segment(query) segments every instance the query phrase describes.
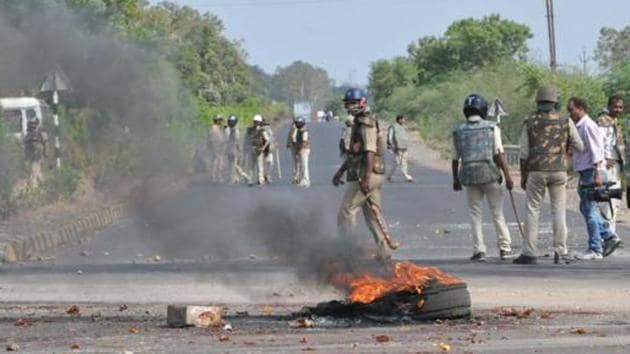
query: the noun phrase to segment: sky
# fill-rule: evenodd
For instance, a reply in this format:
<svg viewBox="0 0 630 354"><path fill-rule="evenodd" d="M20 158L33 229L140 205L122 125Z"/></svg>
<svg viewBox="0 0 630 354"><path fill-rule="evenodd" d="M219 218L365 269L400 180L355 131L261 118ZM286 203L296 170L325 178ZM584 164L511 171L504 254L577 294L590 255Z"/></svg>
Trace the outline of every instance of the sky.
<svg viewBox="0 0 630 354"><path fill-rule="evenodd" d="M428 35L441 36L452 22L465 18L480 18L495 13L503 17L529 26L535 36L528 42L531 60L545 63L549 62L545 0L432 0L186 0L169 0L182 5L188 5L202 12L212 12L224 22L226 37L240 41L248 54L248 62L259 66L269 73L273 73L278 66L286 66L296 60L302 60L325 69L337 84L365 85L368 81L369 66L372 61L406 55L407 46L413 41ZM630 24L630 0L554 0L557 58L560 65L572 65L581 67L585 54L589 61L586 66L591 73L599 70L592 58L600 30L604 26L620 29Z"/></svg>

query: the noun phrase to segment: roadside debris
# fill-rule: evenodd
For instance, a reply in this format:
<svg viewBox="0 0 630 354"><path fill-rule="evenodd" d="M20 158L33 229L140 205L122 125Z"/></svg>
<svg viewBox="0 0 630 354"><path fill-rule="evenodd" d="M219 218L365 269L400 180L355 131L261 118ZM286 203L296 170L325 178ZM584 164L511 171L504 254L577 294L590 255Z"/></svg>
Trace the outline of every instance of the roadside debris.
<svg viewBox="0 0 630 354"><path fill-rule="evenodd" d="M515 317L519 319L525 319L529 318L534 311L534 309L532 308L502 308L500 311L499 315L505 317Z"/></svg>
<svg viewBox="0 0 630 354"><path fill-rule="evenodd" d="M231 338L227 335L220 335L218 339L219 339L220 343L221 342L229 341L230 339Z"/></svg>
<svg viewBox="0 0 630 354"><path fill-rule="evenodd" d="M231 324L229 323L227 323L223 326L223 330L226 331L233 331L233 328Z"/></svg>
<svg viewBox="0 0 630 354"><path fill-rule="evenodd" d="M128 309L128 305L124 304L120 306L119 309L120 312L126 311Z"/></svg>
<svg viewBox="0 0 630 354"><path fill-rule="evenodd" d="M449 344L445 343L439 343L438 348L443 352L449 352L451 350L451 346Z"/></svg>
<svg viewBox="0 0 630 354"><path fill-rule="evenodd" d="M375 337L376 341L380 343L384 343L389 342L391 341L391 337L387 335L379 335Z"/></svg>
<svg viewBox="0 0 630 354"><path fill-rule="evenodd" d="M70 347L71 350L77 350L81 349L80 345L77 343L73 343Z"/></svg>
<svg viewBox="0 0 630 354"><path fill-rule="evenodd" d="M289 325L292 328L312 328L314 327L314 323L311 319L305 318L301 318L290 322Z"/></svg>
<svg viewBox="0 0 630 354"><path fill-rule="evenodd" d="M82 251L81 250L80 255L86 257L91 255L92 254L88 251L84 251L86 250Z"/></svg>
<svg viewBox="0 0 630 354"><path fill-rule="evenodd" d="M261 309L262 313L267 316L269 316L273 314L273 307L270 305L263 305Z"/></svg>
<svg viewBox="0 0 630 354"><path fill-rule="evenodd" d="M29 319L20 318L15 321L14 325L18 327L29 327L33 325L33 321L30 319Z"/></svg>
<svg viewBox="0 0 630 354"><path fill-rule="evenodd" d="M18 344L14 343L11 343L6 346L6 351L18 351L20 350L20 346Z"/></svg>
<svg viewBox="0 0 630 354"><path fill-rule="evenodd" d="M585 328L579 327L578 328L574 328L570 330L570 333L573 334L585 335L587 332Z"/></svg>
<svg viewBox="0 0 630 354"><path fill-rule="evenodd" d="M137 327L131 326L128 331L132 334L136 334L140 333L140 331Z"/></svg>
<svg viewBox="0 0 630 354"><path fill-rule="evenodd" d="M224 324L222 319L223 315L223 311L220 307L208 306L189 306L169 305L167 309L167 325L170 327L184 327L188 326L203 327L216 327Z"/></svg>
<svg viewBox="0 0 630 354"><path fill-rule="evenodd" d="M66 309L66 313L70 315L78 315L80 312L80 308L76 305L72 305Z"/></svg>

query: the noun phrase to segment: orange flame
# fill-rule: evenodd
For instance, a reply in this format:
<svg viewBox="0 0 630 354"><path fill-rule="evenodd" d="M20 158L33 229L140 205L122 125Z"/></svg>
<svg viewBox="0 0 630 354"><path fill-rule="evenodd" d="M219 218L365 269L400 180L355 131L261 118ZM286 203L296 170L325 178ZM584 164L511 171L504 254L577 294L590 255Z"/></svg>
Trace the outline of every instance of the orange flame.
<svg viewBox="0 0 630 354"><path fill-rule="evenodd" d="M358 302L367 304L387 295L399 292L413 292L421 294L425 286L431 281L436 281L444 285L452 285L464 283L461 279L446 273L435 267L421 267L409 262L399 262L394 265L393 275L390 279L386 279L365 274L350 279L347 275L336 279L340 281L350 285L350 293L349 297L352 302ZM422 307L422 300L417 306Z"/></svg>

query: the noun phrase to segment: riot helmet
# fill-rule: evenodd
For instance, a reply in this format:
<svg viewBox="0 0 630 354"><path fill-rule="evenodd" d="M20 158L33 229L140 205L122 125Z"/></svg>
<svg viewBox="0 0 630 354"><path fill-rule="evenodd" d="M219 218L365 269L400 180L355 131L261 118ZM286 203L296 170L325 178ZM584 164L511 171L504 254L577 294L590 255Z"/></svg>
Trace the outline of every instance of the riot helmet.
<svg viewBox="0 0 630 354"><path fill-rule="evenodd" d="M463 107L463 112L466 117L469 117L473 115L478 115L485 119L487 117L488 109L488 103L486 99L482 96L477 94L471 94L466 97Z"/></svg>
<svg viewBox="0 0 630 354"><path fill-rule="evenodd" d="M304 116L297 116L294 121L295 126L299 129L305 126L306 122L306 120Z"/></svg>
<svg viewBox="0 0 630 354"><path fill-rule="evenodd" d="M234 115L230 115L228 118L227 123L229 127L232 127L236 126L237 122L238 122L238 118Z"/></svg>
<svg viewBox="0 0 630 354"><path fill-rule="evenodd" d="M545 112L549 112L553 110L558 110L560 105L560 99L558 91L555 87L551 86L544 86L539 88L536 94L536 101L539 111Z"/></svg>
<svg viewBox="0 0 630 354"><path fill-rule="evenodd" d="M363 113L367 110L367 94L363 90L355 88L350 88L345 92L343 100L345 107L349 114L354 116L359 115Z"/></svg>
<svg viewBox="0 0 630 354"><path fill-rule="evenodd" d="M224 119L222 115L220 114L216 114L213 119L213 120L215 123L219 123L223 121Z"/></svg>
<svg viewBox="0 0 630 354"><path fill-rule="evenodd" d="M253 118L253 124L256 125L262 125L263 121L263 117L259 114L256 114Z"/></svg>

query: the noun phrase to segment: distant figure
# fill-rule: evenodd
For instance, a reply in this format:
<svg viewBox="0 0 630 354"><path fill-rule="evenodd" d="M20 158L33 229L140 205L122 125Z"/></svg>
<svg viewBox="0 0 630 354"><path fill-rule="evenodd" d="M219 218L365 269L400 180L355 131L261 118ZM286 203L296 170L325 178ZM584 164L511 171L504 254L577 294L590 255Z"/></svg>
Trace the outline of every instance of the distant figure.
<svg viewBox="0 0 630 354"><path fill-rule="evenodd" d="M243 180L249 183L250 178L243 170L240 164L242 160L240 141L240 133L238 127L237 128L238 118L234 115L229 115L227 122L227 126L225 129L225 148L228 166L228 177L230 183L237 184Z"/></svg>
<svg viewBox="0 0 630 354"><path fill-rule="evenodd" d="M46 146L46 135L38 129L39 123L34 111L30 110L27 113L28 122L27 125L27 132L23 140L25 153L25 158L29 166L29 185L34 188L38 187L43 178L41 165L43 159L47 157Z"/></svg>
<svg viewBox="0 0 630 354"><path fill-rule="evenodd" d="M291 137L290 137L293 155L294 171L293 181L298 181L299 186L306 187L310 187L309 159L310 151L310 140L308 131L306 127L306 119L302 116L296 117L294 124L296 129L291 129Z"/></svg>
<svg viewBox="0 0 630 354"><path fill-rule="evenodd" d="M264 155L264 177L265 183L271 183L271 176L274 166L274 155L276 152L277 147L274 135L273 130L269 122L263 117L263 122L262 127L264 136L268 143L263 153Z"/></svg>
<svg viewBox="0 0 630 354"><path fill-rule="evenodd" d="M223 182L224 168L225 144L223 121L223 117L218 114L214 116L213 122L209 130L207 142L212 159L211 168L211 178L213 182Z"/></svg>
<svg viewBox="0 0 630 354"><path fill-rule="evenodd" d="M250 171L249 175L256 179L257 184L261 185L265 184L265 152L267 149L270 142L270 138L265 130L263 126L263 119L261 115L256 114L253 119L253 125L247 128L246 135L245 149L248 156L248 167Z"/></svg>
<svg viewBox="0 0 630 354"><path fill-rule="evenodd" d="M406 119L404 115L400 114L396 116L396 122L389 127L388 132L388 148L393 151L396 157L396 162L390 171L387 178L388 182L391 182L397 167L401 170L407 182L413 182L413 179L408 172L408 139L406 125Z"/></svg>

